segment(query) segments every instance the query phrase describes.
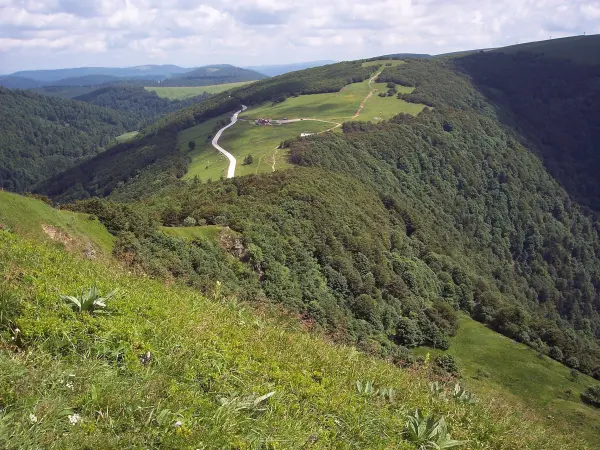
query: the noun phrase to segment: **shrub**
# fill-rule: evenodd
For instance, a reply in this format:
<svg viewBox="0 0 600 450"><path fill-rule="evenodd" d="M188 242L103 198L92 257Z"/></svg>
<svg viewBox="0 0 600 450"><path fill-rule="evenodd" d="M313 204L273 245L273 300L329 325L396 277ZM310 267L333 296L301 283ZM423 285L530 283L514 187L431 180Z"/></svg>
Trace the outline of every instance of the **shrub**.
<svg viewBox="0 0 600 450"><path fill-rule="evenodd" d="M191 227L196 226L197 222L195 218L189 216L184 219L183 224L186 227Z"/></svg>
<svg viewBox="0 0 600 450"><path fill-rule="evenodd" d="M399 321L396 327L395 341L399 344L409 348L418 346L422 344L424 340L423 334L417 322L406 317L402 317Z"/></svg>
<svg viewBox="0 0 600 450"><path fill-rule="evenodd" d="M578 358L574 357L569 357L566 361L566 365L574 369L578 369L580 365L579 362Z"/></svg>
<svg viewBox="0 0 600 450"><path fill-rule="evenodd" d="M564 358L563 353L559 347L555 346L554 346L550 348L549 355L552 359L554 359L558 361L562 361Z"/></svg>
<svg viewBox="0 0 600 450"><path fill-rule="evenodd" d="M434 361L437 367L448 373L453 374L459 374L459 369L456 363L455 358L451 355L447 354L445 355L441 355L436 357Z"/></svg>
<svg viewBox="0 0 600 450"><path fill-rule="evenodd" d="M249 154L244 158L243 165L249 165L253 163L253 156L250 154Z"/></svg>
<svg viewBox="0 0 600 450"><path fill-rule="evenodd" d="M581 395L583 401L593 406L600 408L600 384L595 386L591 386L585 389L585 390Z"/></svg>
<svg viewBox="0 0 600 450"><path fill-rule="evenodd" d="M190 151L192 151L196 148L196 144L195 141L189 141L188 143L188 147Z"/></svg>

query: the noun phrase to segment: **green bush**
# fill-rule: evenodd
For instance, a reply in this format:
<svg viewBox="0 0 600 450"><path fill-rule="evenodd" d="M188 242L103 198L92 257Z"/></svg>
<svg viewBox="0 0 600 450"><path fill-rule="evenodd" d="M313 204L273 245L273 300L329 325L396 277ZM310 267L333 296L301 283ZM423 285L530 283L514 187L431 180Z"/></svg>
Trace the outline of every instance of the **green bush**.
<svg viewBox="0 0 600 450"><path fill-rule="evenodd" d="M442 370L448 373L455 375L459 373L459 369L455 359L452 355L446 354L444 355L437 356L434 360L435 365Z"/></svg>
<svg viewBox="0 0 600 450"><path fill-rule="evenodd" d="M596 407L600 408L600 385L594 385L596 386L591 386L585 389L585 391L581 395L583 401L587 403Z"/></svg>

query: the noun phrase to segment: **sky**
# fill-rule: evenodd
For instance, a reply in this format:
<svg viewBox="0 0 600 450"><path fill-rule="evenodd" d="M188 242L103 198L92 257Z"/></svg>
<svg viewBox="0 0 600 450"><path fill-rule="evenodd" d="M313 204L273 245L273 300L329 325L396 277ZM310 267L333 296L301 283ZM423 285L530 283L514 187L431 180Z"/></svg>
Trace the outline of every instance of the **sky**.
<svg viewBox="0 0 600 450"><path fill-rule="evenodd" d="M572 35L600 33L600 0L269 0L0 0L0 74L7 74L18 70L92 66L118 67L151 64L175 64L187 67L224 63L242 66L322 60L350 60L392 53L422 53L437 54L470 49L487 48Z"/></svg>

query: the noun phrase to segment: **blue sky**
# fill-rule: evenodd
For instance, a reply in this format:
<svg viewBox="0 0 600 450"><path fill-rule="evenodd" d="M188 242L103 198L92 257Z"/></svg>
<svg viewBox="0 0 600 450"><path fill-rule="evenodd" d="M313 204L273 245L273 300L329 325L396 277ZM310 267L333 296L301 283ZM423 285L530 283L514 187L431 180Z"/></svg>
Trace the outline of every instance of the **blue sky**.
<svg viewBox="0 0 600 450"><path fill-rule="evenodd" d="M399 52L435 54L468 49L492 47L563 36L600 33L600 0L278 0L0 0L0 73L10 73L16 70L88 66L123 66L170 63L185 66L197 66L214 63L229 63L237 65L276 64L324 59L345 60Z"/></svg>

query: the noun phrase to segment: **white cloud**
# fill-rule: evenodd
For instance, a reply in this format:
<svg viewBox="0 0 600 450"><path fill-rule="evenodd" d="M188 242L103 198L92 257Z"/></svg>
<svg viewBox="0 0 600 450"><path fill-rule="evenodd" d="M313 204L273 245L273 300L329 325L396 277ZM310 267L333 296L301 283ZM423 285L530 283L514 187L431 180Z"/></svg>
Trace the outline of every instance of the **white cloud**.
<svg viewBox="0 0 600 450"><path fill-rule="evenodd" d="M577 34L600 32L600 7L597 0L388 0L244 0L19 0L0 0L0 74L24 68L45 68L88 65L129 65L149 63L173 63L188 66L225 62L241 65L290 62L319 59L351 59L395 52L440 53L475 48L508 45L518 42Z"/></svg>

